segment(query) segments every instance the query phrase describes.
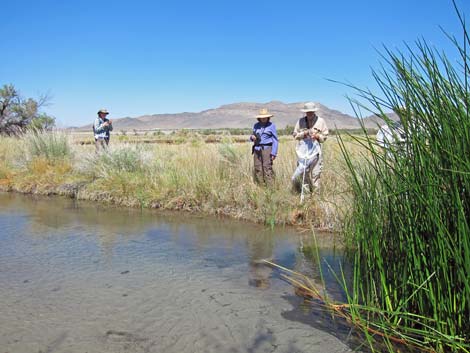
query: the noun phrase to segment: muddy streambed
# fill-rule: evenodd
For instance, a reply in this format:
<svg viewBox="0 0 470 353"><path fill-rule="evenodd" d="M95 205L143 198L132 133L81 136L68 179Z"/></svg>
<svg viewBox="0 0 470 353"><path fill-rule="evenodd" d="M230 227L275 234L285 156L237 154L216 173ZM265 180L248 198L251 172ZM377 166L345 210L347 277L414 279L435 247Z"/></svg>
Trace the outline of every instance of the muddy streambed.
<svg viewBox="0 0 470 353"><path fill-rule="evenodd" d="M0 353L79 352L85 353L130 352L349 352L346 329L328 319L328 315L317 312L300 297L296 296L291 286L281 279L278 272L260 264L259 259L269 258L284 266L307 273L317 280L319 275L314 252L306 251L311 241L310 235L301 235L289 228L272 231L261 226L231 221L195 217L176 213L166 214L147 211L118 209L60 198L44 198L0 193ZM343 260L330 238L320 250L320 258L336 269ZM326 275L329 292L340 298L342 293L331 276Z"/></svg>

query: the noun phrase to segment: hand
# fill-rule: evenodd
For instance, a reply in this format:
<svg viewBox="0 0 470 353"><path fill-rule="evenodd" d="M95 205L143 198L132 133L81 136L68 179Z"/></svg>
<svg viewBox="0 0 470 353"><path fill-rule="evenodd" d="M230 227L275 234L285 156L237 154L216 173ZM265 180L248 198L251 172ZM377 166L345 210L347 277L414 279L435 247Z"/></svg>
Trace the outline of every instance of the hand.
<svg viewBox="0 0 470 353"><path fill-rule="evenodd" d="M320 134L320 130L316 128L312 128L311 133L311 138L316 140L319 141L321 136Z"/></svg>
<svg viewBox="0 0 470 353"><path fill-rule="evenodd" d="M103 123L103 126L109 126L109 125L108 121L107 121Z"/></svg>
<svg viewBox="0 0 470 353"><path fill-rule="evenodd" d="M310 137L315 140L319 141L320 137L320 136L316 131L312 131L310 134Z"/></svg>
<svg viewBox="0 0 470 353"><path fill-rule="evenodd" d="M274 155L269 156L271 157L271 161L274 161L276 158L276 156Z"/></svg>
<svg viewBox="0 0 470 353"><path fill-rule="evenodd" d="M256 140L256 136L255 135L251 135L250 138L251 141L255 141Z"/></svg>

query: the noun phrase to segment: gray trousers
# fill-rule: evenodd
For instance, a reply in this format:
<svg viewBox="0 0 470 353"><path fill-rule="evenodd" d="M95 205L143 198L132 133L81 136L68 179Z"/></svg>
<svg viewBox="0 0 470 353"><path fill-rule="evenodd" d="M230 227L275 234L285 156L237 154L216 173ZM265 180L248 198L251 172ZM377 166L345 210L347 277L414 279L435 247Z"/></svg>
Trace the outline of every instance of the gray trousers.
<svg viewBox="0 0 470 353"><path fill-rule="evenodd" d="M274 179L274 175L272 167L273 164L271 158L271 154L272 148L271 146L267 146L262 148L259 150L254 150L253 157L254 155L254 176L255 182L260 183L272 184Z"/></svg>

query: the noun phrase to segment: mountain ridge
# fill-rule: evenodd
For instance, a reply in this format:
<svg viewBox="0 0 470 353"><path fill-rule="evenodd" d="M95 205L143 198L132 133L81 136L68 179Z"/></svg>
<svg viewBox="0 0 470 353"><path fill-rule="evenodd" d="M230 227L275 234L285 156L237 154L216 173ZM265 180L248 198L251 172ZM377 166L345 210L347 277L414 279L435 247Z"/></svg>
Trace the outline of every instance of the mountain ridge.
<svg viewBox="0 0 470 353"><path fill-rule="evenodd" d="M198 112L187 112L167 114L148 114L136 117L111 118L115 130L125 130L180 129L184 128L191 129L242 128L251 128L256 121L255 117L260 109L267 108L274 116L272 120L278 128L283 128L288 125L294 126L298 119L305 115L301 112L304 102L284 103L276 100L265 103L247 102L230 103ZM319 110L318 115L324 119L330 129L360 129L360 119L330 108L318 102ZM374 128L383 123L382 119L373 115L362 119L367 128ZM93 129L91 123L84 126L69 128L78 131ZM395 120L396 116L391 113L390 117Z"/></svg>

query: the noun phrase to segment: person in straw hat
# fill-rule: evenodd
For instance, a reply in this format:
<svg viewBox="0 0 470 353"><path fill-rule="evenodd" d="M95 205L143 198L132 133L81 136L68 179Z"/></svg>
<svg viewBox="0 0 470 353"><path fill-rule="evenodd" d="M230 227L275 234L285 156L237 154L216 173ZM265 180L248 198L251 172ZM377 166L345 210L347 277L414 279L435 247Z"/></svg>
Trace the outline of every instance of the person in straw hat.
<svg viewBox="0 0 470 353"><path fill-rule="evenodd" d="M308 156L310 161L309 165L304 164L305 171L304 178L309 186L310 191L316 190L318 193L320 185L319 183L322 170L323 162L320 144L326 140L329 133L328 128L323 118L318 116L319 106L312 102L307 102L301 110L306 115L297 121L294 129L293 136L295 139L307 145L315 147L315 156ZM298 191L299 181L298 173L294 173L293 182L294 182L294 186ZM304 184L305 180L302 180L302 184Z"/></svg>
<svg viewBox="0 0 470 353"><path fill-rule="evenodd" d="M110 131L113 131L112 121L107 118L107 115L110 113L105 109L101 109L97 112L98 116L95 120L93 127L95 142L96 151L98 152L100 148L104 149L108 146L110 137Z"/></svg>
<svg viewBox="0 0 470 353"><path fill-rule="evenodd" d="M278 147L278 139L276 127L274 123L270 122L270 118L274 116L266 109L261 109L256 117L258 121L254 126L252 134L249 139L253 142L252 153L254 157L254 174L255 182L268 184L272 184L274 178L273 167L272 169L273 163L277 155Z"/></svg>

